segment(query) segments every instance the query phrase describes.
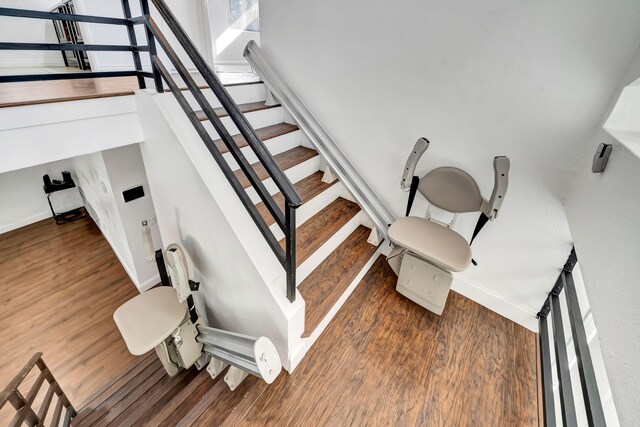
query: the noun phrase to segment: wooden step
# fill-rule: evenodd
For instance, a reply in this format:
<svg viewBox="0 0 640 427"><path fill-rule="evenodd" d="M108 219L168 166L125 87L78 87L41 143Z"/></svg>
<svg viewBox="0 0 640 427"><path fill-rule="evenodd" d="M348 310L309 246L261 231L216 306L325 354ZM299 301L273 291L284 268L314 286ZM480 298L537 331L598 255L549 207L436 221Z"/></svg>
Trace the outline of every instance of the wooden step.
<svg viewBox="0 0 640 427"><path fill-rule="evenodd" d="M264 141L296 131L299 129L297 126L286 123L280 123L256 129L256 133L259 139L264 142ZM240 134L231 136L238 147L241 148L246 147L248 144L245 138ZM215 139L214 143L220 152L224 154L229 151L222 139Z"/></svg>
<svg viewBox="0 0 640 427"><path fill-rule="evenodd" d="M296 231L296 265L299 266L305 261L317 250L346 224L360 211L359 205L346 199L339 197L334 201L308 220L298 227ZM285 240L283 239L279 242L284 249L285 246Z"/></svg>
<svg viewBox="0 0 640 427"><path fill-rule="evenodd" d="M303 203L305 203L329 188L339 181L337 180L329 184L322 182L323 173L322 171L318 171L313 174L295 183L294 186L301 198ZM259 202L256 207L268 226L272 225L275 221L271 215L263 202ZM272 196L276 203L284 213L284 196L279 192Z"/></svg>
<svg viewBox="0 0 640 427"><path fill-rule="evenodd" d="M160 362L157 358L154 352L150 352L145 355L139 357L138 363L132 365L129 370L114 381L109 386L98 392L82 407L78 409L78 414L74 419L73 425L81 425L85 424L83 421L92 414L94 410L117 391L123 387L129 382L139 375L152 364L159 366Z"/></svg>
<svg viewBox="0 0 640 427"><path fill-rule="evenodd" d="M240 104L238 106L241 112L244 114L252 112L264 110L272 108L279 107L279 104L273 105L266 105L264 101ZM219 118L226 117L229 115L223 107L214 108L214 112ZM196 114L199 120L204 121L209 120L203 110L198 110Z"/></svg>
<svg viewBox="0 0 640 427"><path fill-rule="evenodd" d="M133 369L114 383L112 387L97 395L95 399L104 399L94 407L80 409L80 414L72 420L72 426L107 426L111 427L148 426L237 425L242 418L269 385L255 376L248 376L235 391L231 391L223 380L225 371L213 380L206 370L198 371L195 367L181 371L174 377L168 376L162 367L158 368L159 362L155 354L138 365L146 367Z"/></svg>
<svg viewBox="0 0 640 427"><path fill-rule="evenodd" d="M305 161L317 156L318 154L315 150L308 148L300 146L273 156L276 162L280 167L284 171ZM251 165L259 179L262 180L269 178L269 174L261 163L258 162ZM241 169L234 172L236 176L243 188L248 188L251 184Z"/></svg>
<svg viewBox="0 0 640 427"><path fill-rule="evenodd" d="M358 275L376 251L377 247L368 243L367 239L371 230L365 226L361 225L343 242L299 285L298 289L305 302L305 329L303 337L308 337L316 328Z"/></svg>
<svg viewBox="0 0 640 427"><path fill-rule="evenodd" d="M155 357L152 363L134 376L129 380L123 383L86 415L82 411L73 424L76 425L96 425L97 421L111 412L113 408L125 399L139 387L148 388L144 386L150 382L154 384L159 378L163 374L164 370L159 360Z"/></svg>

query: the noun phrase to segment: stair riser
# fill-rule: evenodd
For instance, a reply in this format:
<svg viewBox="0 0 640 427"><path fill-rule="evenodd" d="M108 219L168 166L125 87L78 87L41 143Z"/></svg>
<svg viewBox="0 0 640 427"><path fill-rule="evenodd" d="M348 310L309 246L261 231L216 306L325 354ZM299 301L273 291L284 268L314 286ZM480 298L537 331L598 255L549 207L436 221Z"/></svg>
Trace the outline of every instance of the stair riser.
<svg viewBox="0 0 640 427"><path fill-rule="evenodd" d="M296 131L263 141L265 145L271 154L275 155L294 148L300 145L301 131ZM251 147L247 146L242 148L241 151L247 159L248 163L251 164L258 162L258 159ZM238 164L230 153L225 153L223 156L233 170L239 169Z"/></svg>
<svg viewBox="0 0 640 427"><path fill-rule="evenodd" d="M364 223L364 214L361 210L335 234L328 240L306 260L296 269L296 284L297 286L317 267L360 225Z"/></svg>
<svg viewBox="0 0 640 427"><path fill-rule="evenodd" d="M256 129L276 124L282 123L284 119L284 111L282 107L273 108L246 113L245 116L253 128ZM220 119L229 134L233 136L240 133L230 117L227 116ZM215 130L212 123L207 120L202 122L205 128L214 140L220 138L219 134Z"/></svg>
<svg viewBox="0 0 640 427"><path fill-rule="evenodd" d="M298 181L310 175L319 170L320 166L320 156L316 156L284 171L289 180L293 183ZM274 194L280 191L279 190L271 178L265 179L267 180L262 181L269 193ZM254 204L255 204L261 201L256 192L252 187L246 189L247 193Z"/></svg>
<svg viewBox="0 0 640 427"><path fill-rule="evenodd" d="M252 84L246 85L230 86L226 88L228 92L237 104L241 104L253 102L264 101L265 99L266 90L264 84ZM211 89L201 89L207 99L213 108L221 107L220 103L214 95ZM200 110L202 109L196 101L190 91L187 90L182 92L194 110Z"/></svg>
<svg viewBox="0 0 640 427"><path fill-rule="evenodd" d="M316 196L312 199L307 201L296 210L296 226L299 227L312 217L334 201L346 191L342 188L342 184L339 182L332 186ZM277 224L273 224L269 227L279 241L284 238L284 234Z"/></svg>

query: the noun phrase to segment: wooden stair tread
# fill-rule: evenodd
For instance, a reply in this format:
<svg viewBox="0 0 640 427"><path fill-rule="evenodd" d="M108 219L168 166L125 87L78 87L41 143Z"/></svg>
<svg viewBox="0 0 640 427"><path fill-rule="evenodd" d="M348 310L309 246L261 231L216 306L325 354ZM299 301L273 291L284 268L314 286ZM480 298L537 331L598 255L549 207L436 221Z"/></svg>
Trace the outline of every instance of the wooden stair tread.
<svg viewBox="0 0 640 427"><path fill-rule="evenodd" d="M305 261L328 240L335 234L360 211L360 205L339 196L338 198L315 215L298 227L296 231L296 265L299 266ZM279 242L284 249L285 246L285 240L283 239Z"/></svg>
<svg viewBox="0 0 640 427"><path fill-rule="evenodd" d="M200 371L196 369L190 369L187 375L184 376L178 384L166 393L159 399L151 407L147 409L146 414L143 419L145 426L152 426L156 427L165 424L165 420L178 408L185 403L198 387L210 377L206 370Z"/></svg>
<svg viewBox="0 0 640 427"><path fill-rule="evenodd" d="M269 105L265 104L265 101L257 101L259 102L254 102L242 104L238 105L240 111L244 114L252 112L264 110L272 108L279 107L279 104L273 105ZM226 117L229 115L226 110L222 107L217 107L219 108L214 108L214 112L219 118ZM199 120L204 121L209 120L203 110L199 110L195 112Z"/></svg>
<svg viewBox="0 0 640 427"><path fill-rule="evenodd" d="M92 411L119 389L136 376L151 364L155 363L160 364L154 352L149 352L145 355L140 357L136 364L132 365L132 367L107 387L89 399L87 403L78 410L78 415L73 419L77 422L83 419Z"/></svg>
<svg viewBox="0 0 640 427"><path fill-rule="evenodd" d="M165 373L162 365L156 357L156 360L120 387L97 406L85 417L75 420L74 425L96 425L97 421L106 415L110 413L113 408L125 399L131 393L137 389L140 385L144 385L148 381L153 381L158 373Z"/></svg>
<svg viewBox="0 0 640 427"><path fill-rule="evenodd" d="M296 131L299 129L296 125L285 123L279 123L261 128L255 129L257 135L260 140L264 142L264 141ZM238 147L241 148L248 146L246 139L240 134L231 136ZM220 152L224 154L229 151L222 139L217 139L213 142Z"/></svg>
<svg viewBox="0 0 640 427"><path fill-rule="evenodd" d="M313 149L299 146L292 149L273 156L276 162L283 171L288 169L314 157L319 154ZM269 174L261 163L258 162L251 165L259 179L262 180L269 178ZM243 188L247 188L250 186L250 182L241 169L239 169L234 172L236 176Z"/></svg>
<svg viewBox="0 0 640 427"><path fill-rule="evenodd" d="M163 396L170 390L177 386L180 382L192 372L192 370L183 370L173 377L165 374L154 386L123 411L114 419L109 424L110 426L127 427L134 426L151 406L152 406Z"/></svg>
<svg viewBox="0 0 640 427"><path fill-rule="evenodd" d="M302 337L308 337L313 332L371 258L378 248L366 242L371 230L365 226L361 225L342 243L299 285L298 290L306 302L305 315L305 330Z"/></svg>
<svg viewBox="0 0 640 427"><path fill-rule="evenodd" d="M295 183L294 182L294 187L300 196L304 204L339 181L337 180L329 184L322 182L323 173L322 171L318 171L313 174ZM263 201L255 205L258 211L269 226L276 222L269 212ZM279 192L273 195L273 197L277 205L284 213L284 207L285 203L284 196Z"/></svg>

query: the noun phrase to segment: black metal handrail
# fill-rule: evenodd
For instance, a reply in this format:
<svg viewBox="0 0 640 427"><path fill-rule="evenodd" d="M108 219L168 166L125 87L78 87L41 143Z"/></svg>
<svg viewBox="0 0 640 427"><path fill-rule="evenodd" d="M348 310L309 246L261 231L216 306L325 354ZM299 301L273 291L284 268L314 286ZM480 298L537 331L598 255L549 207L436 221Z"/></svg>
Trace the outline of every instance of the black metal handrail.
<svg viewBox="0 0 640 427"><path fill-rule="evenodd" d="M149 46L140 46L134 40L130 40L130 45L91 45L71 43L58 44L54 43L32 43L0 42L0 50L29 50L52 51L119 51L132 52L136 66L135 70L99 72L65 73L57 73L22 75L12 75L0 76L0 83L9 83L50 80L64 80L73 79L136 76L141 88L145 88L144 77L152 77L150 73L144 72L135 60L139 53L149 51ZM41 19L111 25L131 27L141 21L129 17L119 18L95 16L53 12L48 12L10 8L0 8L0 16L20 18Z"/></svg>
<svg viewBox="0 0 640 427"><path fill-rule="evenodd" d="M548 427L557 426L554 399L553 374L550 339L553 340L553 349L555 356L557 377L559 385L560 405L563 426L578 426L576 404L572 387L570 368L561 307L560 295L564 293L569 314L571 333L576 355L584 406L589 426L606 426L605 416L597 382L582 315L579 304L572 272L577 262L576 250L573 249L554 286L538 314L539 324L539 333L544 425ZM550 313L552 326L551 331L548 324Z"/></svg>
<svg viewBox="0 0 640 427"><path fill-rule="evenodd" d="M49 74L18 76L0 76L0 83L8 82L101 77L137 76L140 88L146 88L144 78L153 78L156 90L160 93L164 92L163 82L166 83L248 212L280 263L285 268L288 300L294 302L296 293L296 226L295 209L302 204L300 197L290 181L275 160L209 65L199 52L164 0L152 0L156 9L206 83L206 87L212 91L283 196L285 201L284 212L278 205L246 158L242 151L228 131L180 58L151 16L148 0L140 0L142 17L132 17L129 0L121 0L124 18L109 18L0 8L0 15L26 18L51 19L126 26L130 45L98 45L30 43L0 43L0 50L31 50L128 51L132 53L135 70L126 71ZM285 245L282 247L232 170L170 73L159 58L156 44L162 49L213 127L285 236ZM147 42L146 46L138 46L134 25L144 25ZM151 59L152 72L144 72L139 53L148 51Z"/></svg>

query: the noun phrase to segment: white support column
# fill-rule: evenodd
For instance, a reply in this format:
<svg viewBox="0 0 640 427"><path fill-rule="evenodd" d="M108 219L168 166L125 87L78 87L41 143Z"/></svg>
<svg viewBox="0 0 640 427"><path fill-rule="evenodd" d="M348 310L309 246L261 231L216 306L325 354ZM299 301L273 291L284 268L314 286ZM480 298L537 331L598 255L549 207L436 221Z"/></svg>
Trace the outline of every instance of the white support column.
<svg viewBox="0 0 640 427"><path fill-rule="evenodd" d="M210 375L212 379L214 379L219 375L220 375L225 368L229 366L228 364L212 356L208 366L207 367L207 371Z"/></svg>
<svg viewBox="0 0 640 427"><path fill-rule="evenodd" d="M249 374L245 371L235 367L231 366L225 376L224 380L228 385L231 391L234 391L240 384Z"/></svg>
<svg viewBox="0 0 640 427"><path fill-rule="evenodd" d="M322 179L322 182L329 184L332 183L338 179L334 172L333 171L329 166L326 166Z"/></svg>
<svg viewBox="0 0 640 427"><path fill-rule="evenodd" d="M379 232L377 228L373 227L367 240L368 243L376 247L380 245L381 241L381 237Z"/></svg>

